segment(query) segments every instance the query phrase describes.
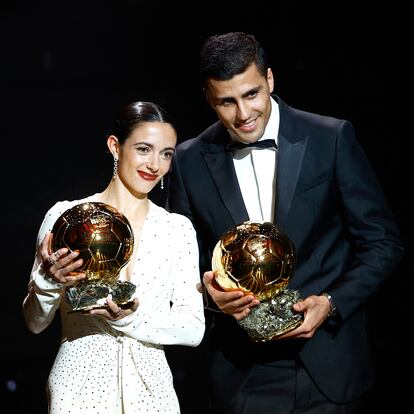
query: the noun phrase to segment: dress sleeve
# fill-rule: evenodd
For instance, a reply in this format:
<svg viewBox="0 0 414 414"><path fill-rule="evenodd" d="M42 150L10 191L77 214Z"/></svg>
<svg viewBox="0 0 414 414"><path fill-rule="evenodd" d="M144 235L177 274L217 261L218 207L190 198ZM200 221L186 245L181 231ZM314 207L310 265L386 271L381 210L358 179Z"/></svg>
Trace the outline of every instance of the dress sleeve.
<svg viewBox="0 0 414 414"><path fill-rule="evenodd" d="M174 243L173 264L170 268L171 272L167 279L172 281L169 292L165 297L164 306L156 308L153 312L140 312L139 306L136 312L118 321L109 322L114 328L139 340L157 344L169 345L173 344L178 345L198 346L204 336L205 324L202 295L197 289L197 284L200 280L198 258L198 249L195 231L191 223L186 217L175 215L179 217L180 225L174 233Z"/></svg>
<svg viewBox="0 0 414 414"><path fill-rule="evenodd" d="M57 202L46 214L38 232L35 257L28 285L28 292L23 302L23 312L26 325L31 332L35 333L39 333L45 329L52 321L56 311L59 307L64 290L64 285L55 282L47 277L44 271L39 251L39 246L47 232L51 231L56 220L65 209L65 202Z"/></svg>

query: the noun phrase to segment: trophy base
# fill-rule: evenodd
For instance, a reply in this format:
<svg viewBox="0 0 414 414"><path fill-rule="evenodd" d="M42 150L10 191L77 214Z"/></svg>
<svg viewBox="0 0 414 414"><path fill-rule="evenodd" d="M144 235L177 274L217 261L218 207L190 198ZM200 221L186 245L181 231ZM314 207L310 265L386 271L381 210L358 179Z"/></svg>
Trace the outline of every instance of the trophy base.
<svg viewBox="0 0 414 414"><path fill-rule="evenodd" d="M76 309L73 309L67 312L69 313L86 312L93 309L108 309L110 308L106 305L94 305L90 306ZM127 309L131 308L134 302L133 300L129 300L128 302L122 303L117 303L118 306L123 309Z"/></svg>
<svg viewBox="0 0 414 414"><path fill-rule="evenodd" d="M257 306L251 309L250 314L245 318L237 323L246 331L252 341L257 342L266 342L274 339L284 333L294 329L302 323L303 319L303 314L294 312L291 307L301 299L299 292L294 290L285 289L273 298L267 301L262 302Z"/></svg>
<svg viewBox="0 0 414 414"><path fill-rule="evenodd" d="M83 311L100 308L107 308L106 299L110 294L112 296L112 300L121 307L125 309L131 306L133 302L130 298L136 289L135 285L127 281L123 282L117 281L115 283L89 282L81 283L75 286L68 287L65 291L65 300L71 307L70 313L74 312Z"/></svg>

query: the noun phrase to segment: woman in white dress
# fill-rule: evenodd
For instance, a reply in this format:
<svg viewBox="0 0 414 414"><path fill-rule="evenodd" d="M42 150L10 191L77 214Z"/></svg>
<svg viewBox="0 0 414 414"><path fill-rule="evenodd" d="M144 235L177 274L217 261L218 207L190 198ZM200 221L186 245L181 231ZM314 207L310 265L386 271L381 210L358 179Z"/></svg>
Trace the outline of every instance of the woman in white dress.
<svg viewBox="0 0 414 414"><path fill-rule="evenodd" d="M26 325L32 333L41 333L51 322L59 308L62 326L61 344L49 376L47 386L49 413L89 413L93 414L140 413L180 413L179 405L173 385L173 379L162 345L174 344L196 346L201 342L205 330L202 295L196 288L199 281L198 252L195 232L191 223L186 217L168 212L148 199L148 194L169 170L176 143L176 132L163 108L148 102L136 102L123 107L106 142L114 158L114 176L104 191L79 200L57 202L46 214L38 234L36 254L23 308ZM65 287L75 284L84 278L86 274L74 272L83 264L76 251L68 254L68 249L63 248L53 252L51 248L52 236L51 231L56 220L63 212L74 205L88 201L106 203L116 208L128 218L134 233L134 251L129 263L121 270L119 281L129 281L137 286L130 309L122 309L108 297L107 302L108 308L69 313L70 309L64 298Z"/></svg>

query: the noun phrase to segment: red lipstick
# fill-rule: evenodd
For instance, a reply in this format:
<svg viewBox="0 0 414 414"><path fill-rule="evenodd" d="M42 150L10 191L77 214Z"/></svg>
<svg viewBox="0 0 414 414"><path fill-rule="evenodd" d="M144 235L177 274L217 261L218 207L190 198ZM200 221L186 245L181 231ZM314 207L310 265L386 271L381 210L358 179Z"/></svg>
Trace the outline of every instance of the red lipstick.
<svg viewBox="0 0 414 414"><path fill-rule="evenodd" d="M158 176L153 174L147 173L142 171L138 171L139 176L145 180L149 181L153 181L157 179Z"/></svg>

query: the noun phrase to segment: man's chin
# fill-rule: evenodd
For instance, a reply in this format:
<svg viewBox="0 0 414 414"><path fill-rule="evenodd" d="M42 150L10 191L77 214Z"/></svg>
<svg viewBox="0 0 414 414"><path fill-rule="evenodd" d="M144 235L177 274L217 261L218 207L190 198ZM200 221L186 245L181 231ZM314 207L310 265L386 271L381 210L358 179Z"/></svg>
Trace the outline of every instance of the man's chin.
<svg viewBox="0 0 414 414"><path fill-rule="evenodd" d="M231 136L234 141L240 142L246 144L252 143L257 141L263 136L256 131L254 131L247 133L240 133L239 131L235 132L234 130L229 130Z"/></svg>

